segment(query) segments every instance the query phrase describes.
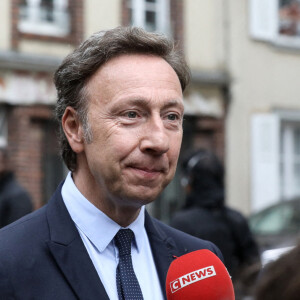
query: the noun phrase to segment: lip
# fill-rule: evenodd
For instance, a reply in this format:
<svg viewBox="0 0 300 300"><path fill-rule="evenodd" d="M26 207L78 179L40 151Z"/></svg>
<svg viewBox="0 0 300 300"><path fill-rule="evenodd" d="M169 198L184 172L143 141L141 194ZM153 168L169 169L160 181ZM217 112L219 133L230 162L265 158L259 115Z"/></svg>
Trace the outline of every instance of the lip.
<svg viewBox="0 0 300 300"><path fill-rule="evenodd" d="M145 167L129 166L131 167L127 167L130 171L134 173L135 175L136 176L140 178L150 180L154 180L158 178L163 172L163 169L161 168L149 168Z"/></svg>
<svg viewBox="0 0 300 300"><path fill-rule="evenodd" d="M137 161L133 161L129 162L129 160L125 165L125 167L136 169L151 173L152 172L158 172L163 173L167 171L168 169L168 165L167 161L163 160L151 160L151 161L145 158L144 160L142 159L141 159Z"/></svg>
<svg viewBox="0 0 300 300"><path fill-rule="evenodd" d="M146 172L152 173L153 172L162 172L163 170L163 168L155 168L151 167L153 168L146 167L132 166L132 168L138 169L143 171Z"/></svg>

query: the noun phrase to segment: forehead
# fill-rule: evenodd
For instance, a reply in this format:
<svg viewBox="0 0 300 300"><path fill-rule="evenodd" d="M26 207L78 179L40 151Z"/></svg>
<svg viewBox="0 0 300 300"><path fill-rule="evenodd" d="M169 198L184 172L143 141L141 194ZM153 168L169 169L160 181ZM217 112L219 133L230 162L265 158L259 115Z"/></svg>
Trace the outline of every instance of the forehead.
<svg viewBox="0 0 300 300"><path fill-rule="evenodd" d="M181 94L181 87L178 76L172 67L162 58L157 56L140 54L124 54L110 60L99 68L96 72L90 79L87 84L88 90L94 94L101 91L112 89L115 91L117 89L123 90L140 86L156 88L172 89Z"/></svg>
<svg viewBox="0 0 300 300"><path fill-rule="evenodd" d="M152 71L157 72L159 67L163 69L160 69L163 73L170 72L177 77L177 75L171 65L161 57L153 55L145 54L124 54L113 58L104 64L97 70L96 74L99 73L104 74L108 76L113 72L110 71L117 69L122 72L123 71L136 70L134 69L145 70L147 73Z"/></svg>

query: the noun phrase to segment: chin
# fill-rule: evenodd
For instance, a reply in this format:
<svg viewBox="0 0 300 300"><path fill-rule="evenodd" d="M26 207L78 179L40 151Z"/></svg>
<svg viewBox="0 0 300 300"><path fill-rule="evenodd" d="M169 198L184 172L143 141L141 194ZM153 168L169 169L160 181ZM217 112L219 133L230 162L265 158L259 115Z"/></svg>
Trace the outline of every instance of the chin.
<svg viewBox="0 0 300 300"><path fill-rule="evenodd" d="M131 193L126 193L128 194L121 198L126 199L127 199L127 201L135 206L140 207L144 205L148 204L152 202L157 198L161 191L154 192L153 190L151 191L143 191Z"/></svg>
<svg viewBox="0 0 300 300"><path fill-rule="evenodd" d="M139 204L144 205L152 203L156 199L158 195L156 194L157 195L152 196L154 195L139 195L138 197L132 198L133 201L137 203L141 203Z"/></svg>

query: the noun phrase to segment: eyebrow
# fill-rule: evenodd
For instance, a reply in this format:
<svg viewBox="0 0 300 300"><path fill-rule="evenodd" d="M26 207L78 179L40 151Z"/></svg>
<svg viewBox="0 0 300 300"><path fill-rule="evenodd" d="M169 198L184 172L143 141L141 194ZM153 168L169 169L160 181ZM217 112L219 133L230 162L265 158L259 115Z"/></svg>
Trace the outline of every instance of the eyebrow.
<svg viewBox="0 0 300 300"><path fill-rule="evenodd" d="M181 99L180 100L176 99L170 99L172 100L168 100L163 106L162 109L166 109L172 107L178 106L183 110L184 110L184 106ZM137 98L135 99L131 99L126 102L129 103L132 105L134 105L144 107L148 107L149 105L148 106L149 101L146 99L141 98Z"/></svg>
<svg viewBox="0 0 300 300"><path fill-rule="evenodd" d="M165 109L171 107L178 106L183 110L184 110L184 106L182 100L180 101L176 99L172 99L174 100L167 101L169 102L167 103L162 107Z"/></svg>

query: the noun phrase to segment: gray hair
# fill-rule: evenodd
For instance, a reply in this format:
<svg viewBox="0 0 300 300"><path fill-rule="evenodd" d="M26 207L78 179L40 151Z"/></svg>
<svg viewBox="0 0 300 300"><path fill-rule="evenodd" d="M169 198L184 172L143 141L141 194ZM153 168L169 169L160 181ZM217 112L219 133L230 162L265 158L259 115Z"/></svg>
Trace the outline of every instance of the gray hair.
<svg viewBox="0 0 300 300"><path fill-rule="evenodd" d="M190 71L180 51L176 49L173 41L160 34L147 32L140 28L130 27L119 27L106 31L101 31L94 34L85 41L71 53L66 57L55 73L54 78L54 82L57 90L58 98L55 110L55 114L60 126L59 139L61 147L61 154L68 168L73 172L76 168L76 154L71 148L63 131L61 121L66 108L70 106L74 108L80 121L83 125L85 141L89 143L92 139L91 131L89 127L88 117L87 113L88 109L88 94L86 88L86 83L97 70L110 59L125 54L145 54L154 55L162 58L169 63L176 73L179 79L181 85L182 91L184 91L190 79Z"/></svg>

